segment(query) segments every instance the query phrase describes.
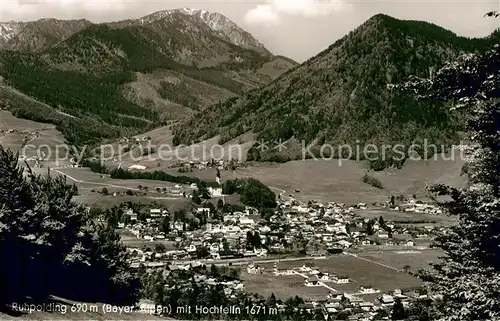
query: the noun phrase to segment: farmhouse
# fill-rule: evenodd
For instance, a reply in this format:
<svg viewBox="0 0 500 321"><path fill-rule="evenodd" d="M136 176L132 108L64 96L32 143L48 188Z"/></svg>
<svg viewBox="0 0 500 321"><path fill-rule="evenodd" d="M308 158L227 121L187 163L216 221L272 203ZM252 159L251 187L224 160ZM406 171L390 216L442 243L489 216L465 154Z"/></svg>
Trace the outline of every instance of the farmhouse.
<svg viewBox="0 0 500 321"><path fill-rule="evenodd" d="M252 274L261 274L263 271L264 270L260 267L252 263L248 265L247 269L247 273Z"/></svg>
<svg viewBox="0 0 500 321"><path fill-rule="evenodd" d="M344 284L349 283L349 277L345 275L340 275L342 276L338 276L337 279L336 283L339 284Z"/></svg>
<svg viewBox="0 0 500 321"><path fill-rule="evenodd" d="M383 294L380 298L379 296L379 301L385 306L390 306L394 304L394 299L391 295L385 294Z"/></svg>
<svg viewBox="0 0 500 321"><path fill-rule="evenodd" d="M300 266L299 271L304 272L309 272L313 269L312 268L310 265L312 264L308 263L306 264L304 264L301 268Z"/></svg>
<svg viewBox="0 0 500 321"><path fill-rule="evenodd" d="M199 214L205 212L209 213L210 212L210 208L206 207L198 207L196 210L197 213Z"/></svg>
<svg viewBox="0 0 500 321"><path fill-rule="evenodd" d="M376 234L377 237L381 239L387 239L389 238L389 234L387 232L383 231L378 231Z"/></svg>
<svg viewBox="0 0 500 321"><path fill-rule="evenodd" d="M406 240L405 246L412 247L415 245L413 240L408 240L407 242Z"/></svg>
<svg viewBox="0 0 500 321"><path fill-rule="evenodd" d="M222 187L218 187L214 188L209 186L208 191L211 197L222 197Z"/></svg>
<svg viewBox="0 0 500 321"><path fill-rule="evenodd" d="M318 276L319 280L323 282L326 282L331 281L329 275L326 273L319 273Z"/></svg>
<svg viewBox="0 0 500 321"><path fill-rule="evenodd" d="M160 217L162 213L161 209L150 209L150 213L151 217Z"/></svg>
<svg viewBox="0 0 500 321"><path fill-rule="evenodd" d="M317 277L310 277L306 279L305 280L305 286L310 287L321 286Z"/></svg>
<svg viewBox="0 0 500 321"><path fill-rule="evenodd" d="M359 306L363 311L368 312L372 311L374 308L374 304L371 302L362 302L358 304L360 305Z"/></svg>
<svg viewBox="0 0 500 321"><path fill-rule="evenodd" d="M364 285L366 286L361 286L360 291L360 293L365 294L373 294L379 292L369 285Z"/></svg>
<svg viewBox="0 0 500 321"><path fill-rule="evenodd" d="M357 208L362 209L362 210L366 209L367 205L366 203L359 203L358 205L357 203Z"/></svg>
<svg viewBox="0 0 500 321"><path fill-rule="evenodd" d="M324 306L324 308L325 312L330 313L336 313L339 311L335 308L338 307L338 304L333 302L327 302Z"/></svg>
<svg viewBox="0 0 500 321"><path fill-rule="evenodd" d="M133 212L133 210L132 209L128 209L125 213L125 215L129 216L131 221L137 221L137 214Z"/></svg>

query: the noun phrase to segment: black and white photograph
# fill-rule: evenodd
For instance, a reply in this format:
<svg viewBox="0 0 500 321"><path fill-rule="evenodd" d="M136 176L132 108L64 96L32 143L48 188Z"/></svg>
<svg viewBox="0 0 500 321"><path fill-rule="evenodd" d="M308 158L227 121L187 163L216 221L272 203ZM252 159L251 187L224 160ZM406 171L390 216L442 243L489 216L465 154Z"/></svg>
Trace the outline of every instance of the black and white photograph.
<svg viewBox="0 0 500 321"><path fill-rule="evenodd" d="M409 321L500 321L500 0L0 0L0 321L159 321L163 320L350 321L400 320Z"/></svg>

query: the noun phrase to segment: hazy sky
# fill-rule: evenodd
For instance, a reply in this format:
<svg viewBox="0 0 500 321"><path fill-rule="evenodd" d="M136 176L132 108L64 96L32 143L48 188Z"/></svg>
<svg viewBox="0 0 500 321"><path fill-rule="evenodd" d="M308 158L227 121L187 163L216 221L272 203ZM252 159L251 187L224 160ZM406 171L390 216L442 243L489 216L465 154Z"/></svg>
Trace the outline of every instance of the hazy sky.
<svg viewBox="0 0 500 321"><path fill-rule="evenodd" d="M20 20L25 21L51 17L62 19L70 19L85 18L94 22L111 21L139 17L160 10L186 7L203 9L224 14L243 28L250 32L274 53L284 55L302 61L316 54L375 14L384 13L401 19L422 20L432 22L465 36L474 37L487 35L500 24L500 19L482 18L487 11L500 10L500 0L439 1L425 0L416 1L402 0L278 0L250 1L235 0L215 1L110 0L0 0L0 21Z"/></svg>

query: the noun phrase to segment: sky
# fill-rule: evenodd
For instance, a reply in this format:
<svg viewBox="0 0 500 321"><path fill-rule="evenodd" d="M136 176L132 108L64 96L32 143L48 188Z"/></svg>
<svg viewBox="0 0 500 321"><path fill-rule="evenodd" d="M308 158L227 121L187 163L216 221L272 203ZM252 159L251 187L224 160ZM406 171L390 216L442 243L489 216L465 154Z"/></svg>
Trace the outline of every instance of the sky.
<svg viewBox="0 0 500 321"><path fill-rule="evenodd" d="M410 0L282 0L243 1L241 0L207 1L129 0L0 0L0 21L28 21L43 18L74 19L84 18L94 22L105 22L140 17L161 10L180 8L195 8L224 14L263 43L271 52L289 57L301 62L315 55L374 15L380 13L387 14L400 19L421 20L431 22L451 30L459 35L470 37L482 37L489 34L500 25L500 19L484 18L486 12L500 9L500 0L471 0L467 1L423 0L418 1Z"/></svg>

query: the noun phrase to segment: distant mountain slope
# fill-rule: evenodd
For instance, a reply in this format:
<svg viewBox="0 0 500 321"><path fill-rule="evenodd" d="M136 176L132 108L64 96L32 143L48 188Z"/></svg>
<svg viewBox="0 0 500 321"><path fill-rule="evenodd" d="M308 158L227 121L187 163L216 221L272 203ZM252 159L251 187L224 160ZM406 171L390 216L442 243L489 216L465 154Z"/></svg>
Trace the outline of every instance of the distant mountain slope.
<svg viewBox="0 0 500 321"><path fill-rule="evenodd" d="M68 128L76 121L71 120L67 130L60 130L75 144L94 142L121 132L125 129L132 131L143 131L153 126L158 126L232 97L236 97L265 84L295 65L292 61L282 64L282 57L272 55L256 40L222 15L193 10L172 10L167 13L158 13L139 19L113 23L93 24L82 21L63 22L53 19L45 19L24 25L12 23L2 25L2 38L10 46L18 40L16 50L0 50L0 76L4 78L6 84L50 106L60 112L71 115L79 119L93 119L103 126L91 131L75 123L79 130L75 132ZM22 115L38 119L47 119L39 108ZM28 33L42 40L33 43L26 42ZM69 24L64 35L57 32L65 23ZM51 25L54 37L49 38ZM42 43L48 46L41 51ZM110 125L114 130L107 130Z"/></svg>
<svg viewBox="0 0 500 321"><path fill-rule="evenodd" d="M0 23L0 49L8 50L27 51L40 51L50 47L66 39L76 33L92 24L89 20L76 20L40 19L40 20L29 22L18 22Z"/></svg>
<svg viewBox="0 0 500 321"><path fill-rule="evenodd" d="M79 31L92 24L90 21L84 19L76 20L61 20L50 18L35 21L25 22L18 22L14 21L6 22L0 22L0 49L30 51L37 51L45 49L55 44L68 38ZM219 13L199 9L183 8L182 9L164 10L136 19L131 19L115 22L107 22L102 24L117 27L122 27L142 25L147 24L173 16L183 15L185 18L192 17L198 20L217 34L217 36L233 44L241 47L245 49L250 49L268 57L272 55L258 40L227 17Z"/></svg>
<svg viewBox="0 0 500 321"><path fill-rule="evenodd" d="M418 102L411 97L389 91L386 84L403 81L411 75L426 75L433 69L460 52L481 50L492 43L491 38L473 40L459 37L449 31L430 23L415 21L403 21L381 14L375 16L316 56L287 72L270 84L245 95L211 107L175 127L175 142L184 144L221 135L222 143L249 131L260 134L258 138L269 141L288 140L290 146L303 140L308 144L313 142L317 145L327 142L335 146L346 143L356 145L358 141L362 145L367 143L382 144L410 143L427 139L430 143L445 144L456 138L456 134L462 124L445 109L437 104ZM255 159L285 161L303 156L299 150L278 153L274 151L260 152L254 148L251 156Z"/></svg>
<svg viewBox="0 0 500 321"><path fill-rule="evenodd" d="M118 68L142 71L165 67L172 68L182 68L178 64L194 67L225 67L229 69L255 69L270 60L270 56L264 56L255 51L242 48L226 41L218 36L211 28L196 17L178 13L174 13L162 19L143 25L135 25L119 28L112 25L92 25L52 48L46 52L46 59L58 65L58 68L70 69L97 74L103 74Z"/></svg>

